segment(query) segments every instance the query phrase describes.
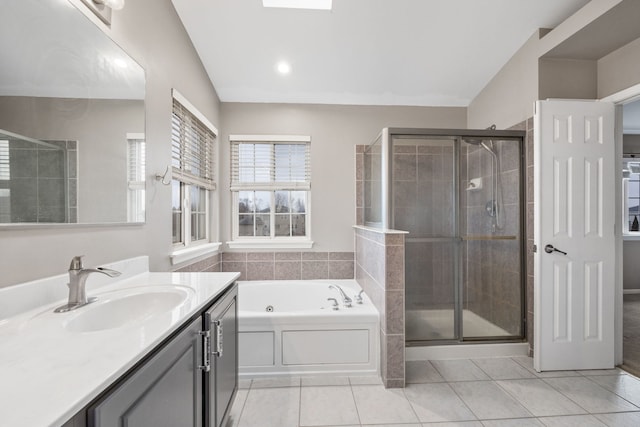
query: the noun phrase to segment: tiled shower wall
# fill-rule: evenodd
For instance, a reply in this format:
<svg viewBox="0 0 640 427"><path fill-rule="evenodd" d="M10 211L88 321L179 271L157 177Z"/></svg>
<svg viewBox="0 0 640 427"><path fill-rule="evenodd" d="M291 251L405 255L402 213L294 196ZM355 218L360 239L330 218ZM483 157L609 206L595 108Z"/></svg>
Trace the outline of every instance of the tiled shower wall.
<svg viewBox="0 0 640 427"><path fill-rule="evenodd" d="M277 280L354 279L354 252L224 252L181 268L177 271L186 272L209 271L238 272L242 273L239 280Z"/></svg>
<svg viewBox="0 0 640 427"><path fill-rule="evenodd" d="M21 141L12 141L9 145L10 171L10 180L0 181L0 189L7 189L10 197L4 197L0 199L1 222L52 223L77 223L77 141L47 141L48 143L59 146L61 150L37 145ZM65 166L65 151L67 164Z"/></svg>
<svg viewBox="0 0 640 427"><path fill-rule="evenodd" d="M405 297L404 282L404 234L387 230L384 231L362 227L355 227L356 249L356 279L375 306L380 314L380 355L381 375L386 388L405 387L405 344L404 301Z"/></svg>

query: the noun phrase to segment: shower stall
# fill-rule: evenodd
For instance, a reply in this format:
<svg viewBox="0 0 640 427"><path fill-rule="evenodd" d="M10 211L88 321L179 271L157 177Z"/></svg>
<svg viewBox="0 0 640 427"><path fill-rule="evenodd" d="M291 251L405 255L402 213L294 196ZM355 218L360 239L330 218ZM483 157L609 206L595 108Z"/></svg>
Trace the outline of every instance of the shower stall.
<svg viewBox="0 0 640 427"><path fill-rule="evenodd" d="M493 128L484 130L405 129L385 128L376 141L366 148L364 159L364 223L368 226L406 231L405 242L405 338L407 346L497 341L520 341L524 338L526 313L525 292L525 250L524 131L498 131Z"/></svg>

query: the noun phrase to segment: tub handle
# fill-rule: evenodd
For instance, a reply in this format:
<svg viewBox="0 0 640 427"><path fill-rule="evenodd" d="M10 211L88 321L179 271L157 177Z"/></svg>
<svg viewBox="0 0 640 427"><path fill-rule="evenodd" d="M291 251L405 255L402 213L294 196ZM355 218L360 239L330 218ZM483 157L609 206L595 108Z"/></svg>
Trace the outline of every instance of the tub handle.
<svg viewBox="0 0 640 427"><path fill-rule="evenodd" d="M328 301L333 301L332 308L335 312L335 310L339 310L339 304L336 298L327 298Z"/></svg>
<svg viewBox="0 0 640 427"><path fill-rule="evenodd" d="M363 304L363 299L362 295L364 291L365 290L361 290L354 298L357 304Z"/></svg>

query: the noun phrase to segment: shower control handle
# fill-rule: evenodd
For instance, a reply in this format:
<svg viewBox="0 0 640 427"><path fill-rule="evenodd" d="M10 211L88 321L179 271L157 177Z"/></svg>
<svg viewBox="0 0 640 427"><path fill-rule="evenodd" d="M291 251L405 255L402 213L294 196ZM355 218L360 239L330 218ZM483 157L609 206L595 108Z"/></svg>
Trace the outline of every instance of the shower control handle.
<svg viewBox="0 0 640 427"><path fill-rule="evenodd" d="M564 255L567 255L567 253L556 248L552 245L551 244L547 244L544 249L546 253L550 253L557 252Z"/></svg>

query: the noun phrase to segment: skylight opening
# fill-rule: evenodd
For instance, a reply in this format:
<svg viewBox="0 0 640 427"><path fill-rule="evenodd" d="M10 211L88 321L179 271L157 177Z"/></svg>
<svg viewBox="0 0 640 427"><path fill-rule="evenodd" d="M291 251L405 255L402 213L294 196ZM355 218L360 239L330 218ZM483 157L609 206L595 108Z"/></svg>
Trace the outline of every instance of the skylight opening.
<svg viewBox="0 0 640 427"><path fill-rule="evenodd" d="M332 10L332 0L263 0L263 7L280 8L309 9L318 10Z"/></svg>

